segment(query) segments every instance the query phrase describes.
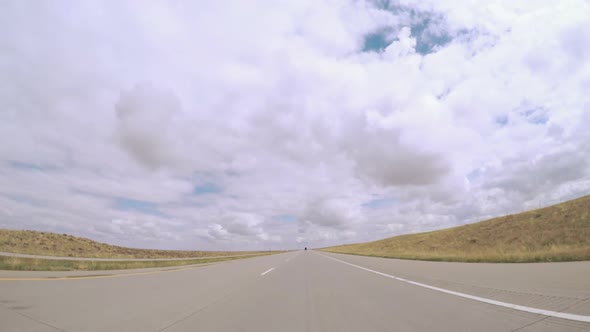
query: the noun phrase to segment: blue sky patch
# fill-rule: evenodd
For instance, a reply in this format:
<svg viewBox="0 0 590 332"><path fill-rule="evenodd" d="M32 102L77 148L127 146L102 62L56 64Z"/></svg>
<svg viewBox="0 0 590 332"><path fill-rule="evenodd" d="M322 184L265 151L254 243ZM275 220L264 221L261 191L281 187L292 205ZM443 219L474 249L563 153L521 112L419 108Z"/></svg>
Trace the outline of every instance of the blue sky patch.
<svg viewBox="0 0 590 332"><path fill-rule="evenodd" d="M295 216L287 214L283 215L279 215L273 216L273 219L277 221L288 223L295 222L297 221L297 218Z"/></svg>
<svg viewBox="0 0 590 332"><path fill-rule="evenodd" d="M422 55L426 55L434 52L439 48L451 42L452 37L446 30L446 24L443 16L433 12L421 11L406 5L399 4L397 1L381 0L376 0L374 3L377 8L388 11L396 15L402 20L395 29L400 29L404 26L410 26L412 37L416 38L416 52ZM393 40L388 40L385 33L374 33L366 36L363 51L383 51Z"/></svg>
<svg viewBox="0 0 590 332"><path fill-rule="evenodd" d="M374 199L365 203L362 204L362 207L366 208L375 209L383 208L391 206L395 204L397 200L389 198L384 198L382 199Z"/></svg>
<svg viewBox="0 0 590 332"><path fill-rule="evenodd" d="M472 182L476 180L481 177L481 171L478 167L478 169L476 169L467 174L467 176L466 176L469 181Z"/></svg>
<svg viewBox="0 0 590 332"><path fill-rule="evenodd" d="M6 194L4 196L16 202L23 204L34 206L43 206L38 201L34 199L24 195L14 194Z"/></svg>
<svg viewBox="0 0 590 332"><path fill-rule="evenodd" d="M527 122L534 124L542 125L546 124L549 120L549 117L545 109L541 107L537 107L539 108L534 108L530 109L520 112L520 115L525 118Z"/></svg>
<svg viewBox="0 0 590 332"><path fill-rule="evenodd" d="M541 116L534 117L530 119L529 120L530 123L542 125L546 124L549 120L549 117L546 115L539 115Z"/></svg>
<svg viewBox="0 0 590 332"><path fill-rule="evenodd" d="M127 198L119 197L115 199L114 205L116 209L127 211L135 211L151 215L162 216L162 213L158 209L158 205L152 202L131 199Z"/></svg>
<svg viewBox="0 0 590 332"><path fill-rule="evenodd" d="M497 117L496 117L494 121L497 124L501 126L504 126L508 124L508 116L506 115L502 115Z"/></svg>
<svg viewBox="0 0 590 332"><path fill-rule="evenodd" d="M212 194L216 194L222 192L222 189L218 186L212 183L204 183L194 187L193 194L198 195Z"/></svg>
<svg viewBox="0 0 590 332"><path fill-rule="evenodd" d="M451 36L444 32L436 34L432 32L429 28L432 22L431 18L427 16L419 21L419 22L411 26L411 30L412 36L416 37L416 52L422 55L426 55L434 52L438 47L443 46L447 44L452 40Z"/></svg>
<svg viewBox="0 0 590 332"><path fill-rule="evenodd" d="M29 163L18 161L12 160L7 162L8 166L14 169L22 170L35 171L51 170L55 168L49 167L44 167L37 165Z"/></svg>
<svg viewBox="0 0 590 332"><path fill-rule="evenodd" d="M374 33L368 34L365 38L363 49L363 52L380 52L384 51L387 46L392 42L387 39L386 33L382 32Z"/></svg>

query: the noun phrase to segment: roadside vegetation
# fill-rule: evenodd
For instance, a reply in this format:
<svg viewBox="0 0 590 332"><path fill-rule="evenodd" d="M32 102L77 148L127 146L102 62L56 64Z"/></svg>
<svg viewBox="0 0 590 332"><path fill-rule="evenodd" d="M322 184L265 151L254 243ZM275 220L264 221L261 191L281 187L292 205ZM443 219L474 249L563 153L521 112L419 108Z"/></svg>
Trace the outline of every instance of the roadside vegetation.
<svg viewBox="0 0 590 332"><path fill-rule="evenodd" d="M62 271L85 270L110 270L129 269L150 268L167 267L210 263L249 258L259 256L271 254L267 252L257 255L247 256L210 258L166 261L104 261L72 260L39 259L35 258L25 258L4 256L0 256L0 270L40 271Z"/></svg>
<svg viewBox="0 0 590 332"><path fill-rule="evenodd" d="M510 215L452 228L430 232L398 236L371 242L330 247L321 250L330 252L393 258L441 261L478 262L546 262L590 260L590 195L559 204L531 211Z"/></svg>
<svg viewBox="0 0 590 332"><path fill-rule="evenodd" d="M191 258L221 256L228 256L252 254L267 253L266 251L188 251L141 249L129 248L107 244L80 237L64 234L24 230L16 230L0 229L0 252L65 257L100 258L155 258L159 259L166 258Z"/></svg>

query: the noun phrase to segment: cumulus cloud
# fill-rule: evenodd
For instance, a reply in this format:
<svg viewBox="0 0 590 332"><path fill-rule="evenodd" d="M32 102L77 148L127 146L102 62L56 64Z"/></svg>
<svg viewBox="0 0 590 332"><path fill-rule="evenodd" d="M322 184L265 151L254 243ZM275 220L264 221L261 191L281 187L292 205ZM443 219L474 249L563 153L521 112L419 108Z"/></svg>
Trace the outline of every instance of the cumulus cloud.
<svg viewBox="0 0 590 332"><path fill-rule="evenodd" d="M139 162L149 167L155 168L180 162L180 158L175 150L177 150L174 125L175 117L179 116L182 111L178 98L172 92L159 90L150 85L138 85L129 91L123 91L115 106L118 121L116 135L122 146L131 156Z"/></svg>
<svg viewBox="0 0 590 332"><path fill-rule="evenodd" d="M444 156L426 152L422 152L416 147L404 146L401 140L401 133L399 129L369 129L356 138L350 152L357 165L357 170L360 176L369 178L379 184L386 186L421 185L433 183L450 170Z"/></svg>
<svg viewBox="0 0 590 332"><path fill-rule="evenodd" d="M320 1L304 0L262 5L220 2L195 4L185 0L172 3L99 2L69 4L66 11L60 4L42 5L24 1L0 3L0 154L0 227L36 229L71 233L123 245L189 249L259 249L325 245L375 239L396 234L437 229L556 202L590 192L589 159L590 89L590 27L586 16L590 5L583 0L466 2L459 6L451 1Z"/></svg>
<svg viewBox="0 0 590 332"><path fill-rule="evenodd" d="M337 229L348 228L352 226L352 224L360 222L362 219L358 203L350 200L344 199L333 198L331 199L322 199L309 202L301 217L304 226L309 225L315 225Z"/></svg>

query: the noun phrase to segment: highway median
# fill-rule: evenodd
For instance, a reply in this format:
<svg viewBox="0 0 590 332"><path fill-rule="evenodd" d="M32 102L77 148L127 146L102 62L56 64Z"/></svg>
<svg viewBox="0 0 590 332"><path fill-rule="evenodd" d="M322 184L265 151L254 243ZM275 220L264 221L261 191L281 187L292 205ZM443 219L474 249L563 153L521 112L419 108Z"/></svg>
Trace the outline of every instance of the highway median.
<svg viewBox="0 0 590 332"><path fill-rule="evenodd" d="M278 252L267 252L258 254L220 257L201 258L181 260L170 260L136 261L132 260L126 261L119 261L74 260L68 259L69 260L34 258L15 257L7 256L0 256L0 270L35 271L73 271L78 270L83 271L106 270L118 270L129 269L152 268L167 267L204 264L227 261L270 255Z"/></svg>

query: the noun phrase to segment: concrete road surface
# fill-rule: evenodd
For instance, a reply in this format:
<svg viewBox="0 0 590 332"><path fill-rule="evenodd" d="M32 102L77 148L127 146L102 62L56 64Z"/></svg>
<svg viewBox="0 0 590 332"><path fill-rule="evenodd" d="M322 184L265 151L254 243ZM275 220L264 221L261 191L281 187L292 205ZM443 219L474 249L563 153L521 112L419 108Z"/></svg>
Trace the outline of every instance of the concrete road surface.
<svg viewBox="0 0 590 332"><path fill-rule="evenodd" d="M389 331L590 331L590 262L523 264L475 264L407 261L333 254L311 251L301 251L167 271L124 271L101 275L95 273L43 273L0 271L0 331L169 331Z"/></svg>

